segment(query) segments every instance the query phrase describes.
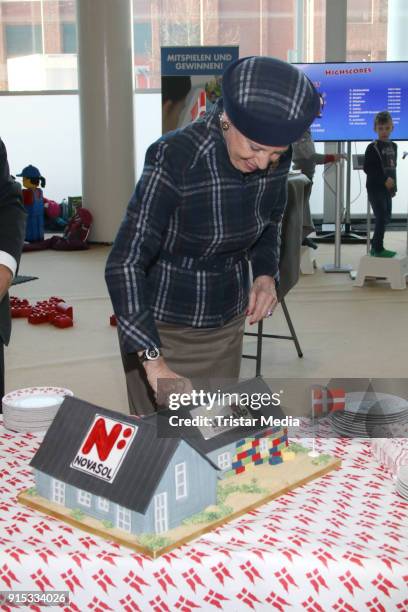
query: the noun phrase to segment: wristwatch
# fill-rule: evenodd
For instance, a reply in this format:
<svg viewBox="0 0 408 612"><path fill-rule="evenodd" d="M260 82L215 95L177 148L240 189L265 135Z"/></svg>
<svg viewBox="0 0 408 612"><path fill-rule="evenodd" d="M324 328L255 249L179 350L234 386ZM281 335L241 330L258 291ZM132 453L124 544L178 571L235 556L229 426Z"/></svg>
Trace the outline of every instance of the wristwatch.
<svg viewBox="0 0 408 612"><path fill-rule="evenodd" d="M160 357L162 353L158 347L155 346L144 350L142 354L140 355L139 356L140 361L143 365L146 361L156 361Z"/></svg>

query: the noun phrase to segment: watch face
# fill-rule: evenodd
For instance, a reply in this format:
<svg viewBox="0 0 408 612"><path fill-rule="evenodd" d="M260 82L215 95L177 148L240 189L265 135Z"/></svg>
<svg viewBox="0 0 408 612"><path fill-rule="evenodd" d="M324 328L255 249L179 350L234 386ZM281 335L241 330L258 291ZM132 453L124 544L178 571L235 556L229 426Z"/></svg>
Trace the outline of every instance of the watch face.
<svg viewBox="0 0 408 612"><path fill-rule="evenodd" d="M148 360L155 360L159 358L160 354L160 352L158 348L157 347L153 347L155 348L147 349L145 353Z"/></svg>

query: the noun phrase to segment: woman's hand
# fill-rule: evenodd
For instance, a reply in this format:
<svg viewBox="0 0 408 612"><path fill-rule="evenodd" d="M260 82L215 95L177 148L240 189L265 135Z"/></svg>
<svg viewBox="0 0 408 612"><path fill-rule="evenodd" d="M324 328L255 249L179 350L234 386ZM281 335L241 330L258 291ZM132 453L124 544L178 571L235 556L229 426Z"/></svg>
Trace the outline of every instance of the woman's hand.
<svg viewBox="0 0 408 612"><path fill-rule="evenodd" d="M267 275L261 275L255 279L250 292L248 308L246 314L250 317L249 321L251 325L267 317L271 316L278 302L274 278Z"/></svg>
<svg viewBox="0 0 408 612"><path fill-rule="evenodd" d="M385 182L385 187L390 191L392 191L395 187L395 182L393 178L392 177L388 177Z"/></svg>
<svg viewBox="0 0 408 612"><path fill-rule="evenodd" d="M190 380L179 375L168 367L163 357L159 357L157 360L144 362L144 366L148 381L154 392L158 404L162 406L168 404L170 393L178 393L176 394L189 393L192 391L192 385ZM157 384L160 379L160 385Z"/></svg>

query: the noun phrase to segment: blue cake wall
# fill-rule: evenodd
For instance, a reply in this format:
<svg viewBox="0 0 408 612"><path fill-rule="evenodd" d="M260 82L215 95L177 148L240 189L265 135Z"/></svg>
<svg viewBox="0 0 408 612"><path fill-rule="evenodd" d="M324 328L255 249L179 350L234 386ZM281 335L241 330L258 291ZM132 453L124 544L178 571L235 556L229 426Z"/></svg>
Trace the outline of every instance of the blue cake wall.
<svg viewBox="0 0 408 612"><path fill-rule="evenodd" d="M146 533L155 533L155 511L154 496L167 491L168 530L181 524L184 519L204 510L208 505L216 504L217 490L217 477L219 473L209 462L183 440L178 447L164 472L163 476L144 515L131 510L131 527L130 532L135 534ZM71 485L65 484L65 508L80 509L86 514L101 520L109 521L116 527L118 507L116 503L109 502L109 510L105 511L98 509L98 496L91 495L91 507L81 505L78 501L78 489ZM52 501L52 477L34 468L37 494ZM187 495L180 499L176 499L175 465L186 462ZM126 467L131 470L131 465Z"/></svg>

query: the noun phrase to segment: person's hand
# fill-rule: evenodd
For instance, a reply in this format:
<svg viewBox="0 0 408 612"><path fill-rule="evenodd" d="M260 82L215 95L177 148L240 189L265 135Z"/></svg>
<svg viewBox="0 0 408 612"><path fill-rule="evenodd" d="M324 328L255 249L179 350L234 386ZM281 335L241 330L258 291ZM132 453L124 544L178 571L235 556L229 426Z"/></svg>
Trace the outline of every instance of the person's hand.
<svg viewBox="0 0 408 612"><path fill-rule="evenodd" d="M250 292L248 308L246 314L250 317L249 321L251 325L267 317L271 316L278 302L274 278L268 275L261 275L255 279Z"/></svg>
<svg viewBox="0 0 408 612"><path fill-rule="evenodd" d="M11 271L7 266L0 264L0 301L3 299L11 284L12 279L13 275Z"/></svg>
<svg viewBox="0 0 408 612"><path fill-rule="evenodd" d="M392 177L388 177L385 182L385 186L388 190L392 191L395 187L395 182L393 178Z"/></svg>
<svg viewBox="0 0 408 612"><path fill-rule="evenodd" d="M175 393L179 394L184 393L191 393L192 387L190 380L179 375L168 367L163 357L159 357L157 360L144 362L144 366L148 381L154 392L157 401L159 405L167 405L170 393ZM161 381L159 386L158 384L159 378Z"/></svg>

